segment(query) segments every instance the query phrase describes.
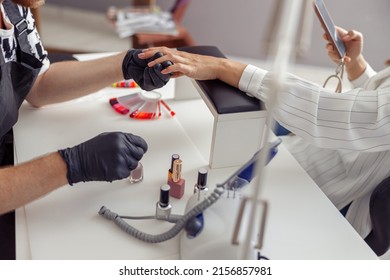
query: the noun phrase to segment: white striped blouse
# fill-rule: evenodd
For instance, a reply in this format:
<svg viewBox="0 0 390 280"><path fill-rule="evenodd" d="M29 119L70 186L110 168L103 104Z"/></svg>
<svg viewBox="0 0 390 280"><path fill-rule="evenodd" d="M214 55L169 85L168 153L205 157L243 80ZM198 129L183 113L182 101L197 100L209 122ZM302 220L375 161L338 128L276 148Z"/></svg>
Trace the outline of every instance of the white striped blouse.
<svg viewBox="0 0 390 280"><path fill-rule="evenodd" d="M364 239L371 230L371 223L369 213L369 199L374 188L384 179L390 175L390 66L377 74L369 65L365 72L357 79L352 82L354 89L341 94L335 93L318 85L289 74L286 78L286 87L278 96L274 110L275 119L286 128L297 135L286 139L284 143L297 160L339 210L351 202L346 218ZM267 105L270 100L271 76L269 72L248 64L240 80L239 88L247 93L260 99Z"/></svg>

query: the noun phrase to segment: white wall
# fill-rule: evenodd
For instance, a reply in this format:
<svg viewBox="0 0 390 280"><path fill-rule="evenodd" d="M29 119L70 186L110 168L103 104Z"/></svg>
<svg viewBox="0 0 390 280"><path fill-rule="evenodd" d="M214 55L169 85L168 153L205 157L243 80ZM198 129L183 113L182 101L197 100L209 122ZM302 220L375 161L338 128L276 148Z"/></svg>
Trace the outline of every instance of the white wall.
<svg viewBox="0 0 390 280"><path fill-rule="evenodd" d="M274 10L279 0L193 0L184 19L184 24L189 30L198 44L205 45L217 45L226 55L244 56L258 58L265 58L267 41L269 35L270 23L274 16ZM390 0L373 0L369 1L363 0L326 0L327 6L336 24L349 29L355 29L363 32L365 37L364 52L373 67L379 70L384 67L383 62L390 58L390 31ZM297 62L325 66L333 66L326 54L324 42L322 38L323 31L315 17L313 23L313 31L311 35L311 49L302 57L298 58ZM63 5L96 11L105 12L108 6L112 5L123 6L131 4L131 0L86 0L82 1L76 0L46 0L47 4ZM157 0L158 5L167 11L175 0Z"/></svg>
<svg viewBox="0 0 390 280"><path fill-rule="evenodd" d="M274 8L278 1L274 0L193 0L184 22L196 40L198 44L210 44L219 46L226 54L261 58L265 57L265 47L270 22L274 14ZM390 0L374 0L370 1L362 0L327 0L326 3L336 25L349 29L355 29L361 31L365 37L364 52L366 57L375 68L380 69L384 67L383 61L390 58ZM322 37L323 32L316 18L313 18L313 30L310 51L302 58L298 59L298 62L317 65L330 66L334 65L328 59ZM159 2L168 2L160 0Z"/></svg>

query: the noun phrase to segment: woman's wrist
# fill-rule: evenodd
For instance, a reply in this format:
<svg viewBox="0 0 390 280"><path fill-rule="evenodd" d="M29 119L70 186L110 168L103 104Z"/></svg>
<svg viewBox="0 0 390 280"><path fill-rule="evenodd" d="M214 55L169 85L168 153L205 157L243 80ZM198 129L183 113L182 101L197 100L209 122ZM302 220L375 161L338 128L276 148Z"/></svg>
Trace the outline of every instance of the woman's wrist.
<svg viewBox="0 0 390 280"><path fill-rule="evenodd" d="M367 66L367 63L363 56L364 55L359 55L359 56L347 63L346 64L346 69L348 76L348 78L351 82L352 81L356 79L363 74Z"/></svg>
<svg viewBox="0 0 390 280"><path fill-rule="evenodd" d="M227 59L220 59L219 63L218 63L216 72L217 74L217 78L233 86L238 88L239 82L242 74L246 66L246 64L240 62L234 61Z"/></svg>

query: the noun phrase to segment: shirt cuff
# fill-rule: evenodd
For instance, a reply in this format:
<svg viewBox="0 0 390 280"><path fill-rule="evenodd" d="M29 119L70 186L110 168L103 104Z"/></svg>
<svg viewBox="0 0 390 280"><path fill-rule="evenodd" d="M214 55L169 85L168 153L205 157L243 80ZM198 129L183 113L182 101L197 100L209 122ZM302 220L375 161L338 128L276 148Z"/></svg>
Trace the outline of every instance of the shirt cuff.
<svg viewBox="0 0 390 280"><path fill-rule="evenodd" d="M368 63L367 66L365 70L359 77L354 80L350 81L353 87L356 88L362 88L367 80L376 74L376 73Z"/></svg>
<svg viewBox="0 0 390 280"><path fill-rule="evenodd" d="M243 72L239 82L239 89L242 91L246 92L248 95L256 97L259 93L258 92L260 88L262 81L264 77L268 71L262 69L252 65L247 65Z"/></svg>

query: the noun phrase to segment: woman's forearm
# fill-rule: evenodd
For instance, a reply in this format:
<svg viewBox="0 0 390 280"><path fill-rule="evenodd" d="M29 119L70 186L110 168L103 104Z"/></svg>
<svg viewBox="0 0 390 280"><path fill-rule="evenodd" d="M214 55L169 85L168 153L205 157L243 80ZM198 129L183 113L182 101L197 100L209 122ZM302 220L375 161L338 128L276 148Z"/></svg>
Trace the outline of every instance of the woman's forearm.
<svg viewBox="0 0 390 280"><path fill-rule="evenodd" d="M238 88L239 82L241 77L244 70L247 65L243 63L227 59L221 59L221 63L219 65L217 72L217 78L221 80L230 85Z"/></svg>

